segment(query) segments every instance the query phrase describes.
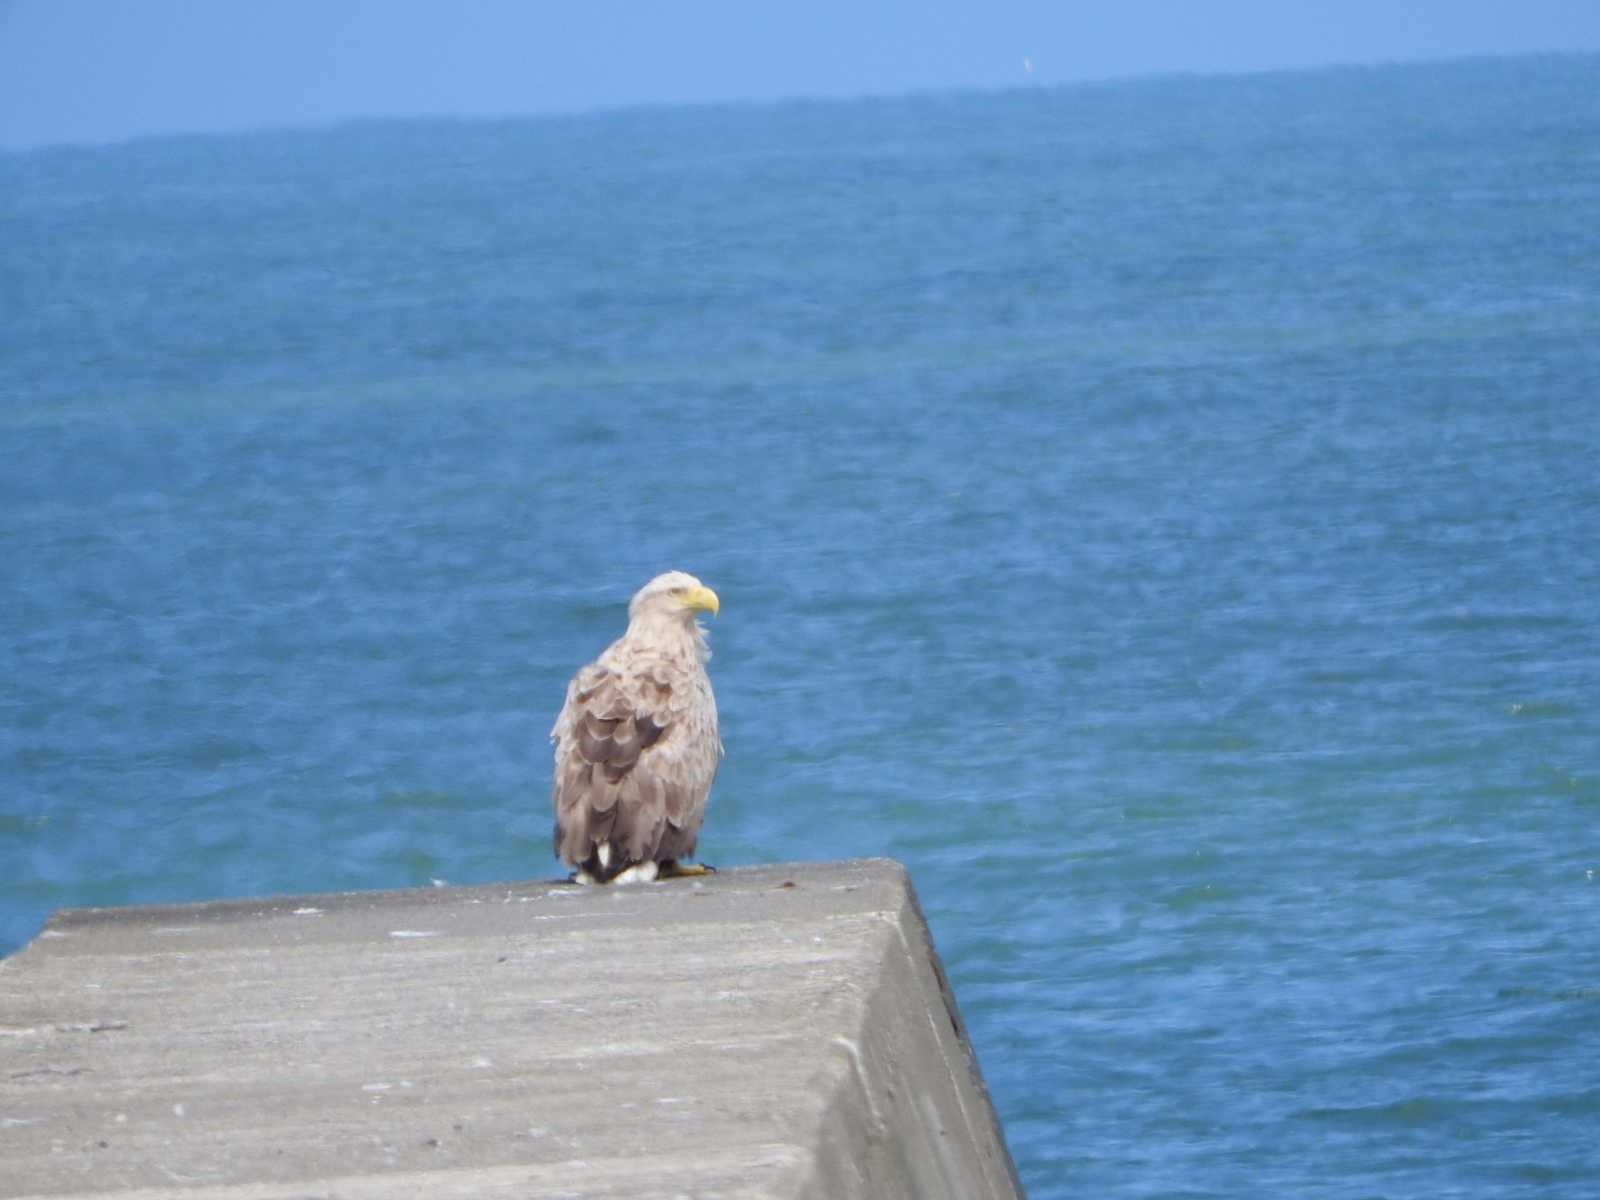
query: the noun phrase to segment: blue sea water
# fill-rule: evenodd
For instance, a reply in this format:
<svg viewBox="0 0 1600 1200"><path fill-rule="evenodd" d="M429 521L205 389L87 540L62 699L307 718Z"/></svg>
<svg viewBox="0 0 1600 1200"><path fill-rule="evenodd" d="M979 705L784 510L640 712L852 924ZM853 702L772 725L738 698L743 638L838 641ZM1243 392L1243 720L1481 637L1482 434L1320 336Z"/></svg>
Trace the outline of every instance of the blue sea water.
<svg viewBox="0 0 1600 1200"><path fill-rule="evenodd" d="M54 907L550 876L547 733L568 676L620 630L629 593L661 568L694 570L723 595L713 666L728 751L701 850L715 864L890 854L910 866L1031 1196L1580 1196L1600 1189L1600 56L1571 56L823 103L633 111L528 121L384 123L0 155L0 952L24 943Z"/></svg>

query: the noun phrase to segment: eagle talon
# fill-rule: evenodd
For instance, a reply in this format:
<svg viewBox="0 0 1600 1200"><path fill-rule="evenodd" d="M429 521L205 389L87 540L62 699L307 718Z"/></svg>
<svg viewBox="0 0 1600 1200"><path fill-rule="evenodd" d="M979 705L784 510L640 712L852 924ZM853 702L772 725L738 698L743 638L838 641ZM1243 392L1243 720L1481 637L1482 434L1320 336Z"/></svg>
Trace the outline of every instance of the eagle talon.
<svg viewBox="0 0 1600 1200"><path fill-rule="evenodd" d="M716 868L705 863L687 864L680 863L676 860L663 860L660 865L658 879L664 879L682 877L700 877L716 873Z"/></svg>

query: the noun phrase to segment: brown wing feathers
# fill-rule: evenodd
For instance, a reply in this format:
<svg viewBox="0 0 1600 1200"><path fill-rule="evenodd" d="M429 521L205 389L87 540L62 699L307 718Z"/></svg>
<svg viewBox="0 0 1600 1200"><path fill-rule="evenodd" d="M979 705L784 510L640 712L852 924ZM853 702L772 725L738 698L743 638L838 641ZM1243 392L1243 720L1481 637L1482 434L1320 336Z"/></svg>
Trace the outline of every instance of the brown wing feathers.
<svg viewBox="0 0 1600 1200"><path fill-rule="evenodd" d="M674 721L668 707L672 685L646 673L630 679L602 667L574 693L573 741L567 768L561 775L557 801L556 852L571 862L582 864L595 878L607 879L634 862L683 856L692 852L696 832L683 830L690 804L686 789L653 771L649 753L670 736ZM595 850L602 841L613 844L610 864L600 864Z"/></svg>
<svg viewBox="0 0 1600 1200"><path fill-rule="evenodd" d="M583 711L577 730L577 748L583 759L603 767L606 780L617 783L635 766L641 753L655 744L667 728L657 722L652 714L633 714L619 710L622 706L613 703L605 716L590 710Z"/></svg>

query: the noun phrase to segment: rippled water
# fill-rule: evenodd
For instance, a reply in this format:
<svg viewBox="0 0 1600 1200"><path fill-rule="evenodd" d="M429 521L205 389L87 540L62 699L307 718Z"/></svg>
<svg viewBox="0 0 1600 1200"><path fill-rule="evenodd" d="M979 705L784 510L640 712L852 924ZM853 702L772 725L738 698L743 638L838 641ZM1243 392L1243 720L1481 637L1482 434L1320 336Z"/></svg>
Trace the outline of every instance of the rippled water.
<svg viewBox="0 0 1600 1200"><path fill-rule="evenodd" d="M568 675L620 629L626 596L659 568L692 569L723 595L713 666L729 749L701 850L715 864L885 854L910 865L1031 1195L1578 1195L1599 1181L1600 623L1600 58L1577 57L831 104L636 112L541 122L384 124L0 157L0 950L22 944L53 907L550 875L547 732Z"/></svg>

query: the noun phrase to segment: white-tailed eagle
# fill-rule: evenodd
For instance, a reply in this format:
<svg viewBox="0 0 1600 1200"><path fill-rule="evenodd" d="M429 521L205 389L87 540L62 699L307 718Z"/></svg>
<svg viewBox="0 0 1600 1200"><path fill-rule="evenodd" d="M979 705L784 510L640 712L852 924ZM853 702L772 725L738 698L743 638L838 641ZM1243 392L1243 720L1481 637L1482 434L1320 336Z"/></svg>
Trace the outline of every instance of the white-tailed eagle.
<svg viewBox="0 0 1600 1200"><path fill-rule="evenodd" d="M675 570L654 578L631 599L627 632L573 678L551 734L555 747L553 790L555 853L574 869L576 880L592 883L650 881L661 875L704 873L705 869L680 863L693 852L722 751L715 700L705 665L711 655L696 613L720 611L718 596L692 576Z"/></svg>

